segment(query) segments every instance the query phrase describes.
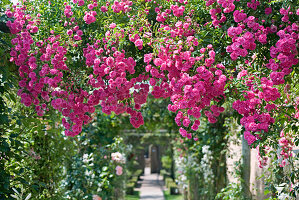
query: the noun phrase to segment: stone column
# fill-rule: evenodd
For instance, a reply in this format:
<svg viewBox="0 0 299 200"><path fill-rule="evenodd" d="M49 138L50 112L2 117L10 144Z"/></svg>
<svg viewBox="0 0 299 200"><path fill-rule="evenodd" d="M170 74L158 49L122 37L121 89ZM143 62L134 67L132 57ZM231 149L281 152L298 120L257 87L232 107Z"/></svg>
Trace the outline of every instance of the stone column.
<svg viewBox="0 0 299 200"><path fill-rule="evenodd" d="M242 184L242 188L245 198L251 198L250 185L250 160L251 158L250 149L247 142L242 135L242 178L244 181L240 184Z"/></svg>
<svg viewBox="0 0 299 200"><path fill-rule="evenodd" d="M151 173L158 173L159 171L159 158L158 160L159 154L159 150L157 146L153 145L151 145L150 148L149 155L151 156L149 156L151 160L150 163L151 161Z"/></svg>
<svg viewBox="0 0 299 200"><path fill-rule="evenodd" d="M198 174L194 172L194 176L190 177L190 178L188 186L188 200L199 200L198 185Z"/></svg>

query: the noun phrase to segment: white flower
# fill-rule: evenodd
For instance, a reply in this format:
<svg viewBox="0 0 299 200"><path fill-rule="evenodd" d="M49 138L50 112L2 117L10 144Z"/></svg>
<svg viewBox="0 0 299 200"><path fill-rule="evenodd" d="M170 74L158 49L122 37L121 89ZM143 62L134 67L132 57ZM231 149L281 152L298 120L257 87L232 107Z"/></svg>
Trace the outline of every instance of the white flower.
<svg viewBox="0 0 299 200"><path fill-rule="evenodd" d="M285 200L290 198L290 196L284 193L280 193L278 197L279 200Z"/></svg>
<svg viewBox="0 0 299 200"><path fill-rule="evenodd" d="M111 155L112 160L113 160L120 163L125 163L125 158L121 153L117 152L113 153Z"/></svg>
<svg viewBox="0 0 299 200"><path fill-rule="evenodd" d="M83 158L83 162L86 163L93 161L93 154L92 153L90 154L84 154L82 158Z"/></svg>
<svg viewBox="0 0 299 200"><path fill-rule="evenodd" d="M207 145L206 145L202 147L202 153L204 154L203 159L202 157L200 164L201 162L201 170L202 172L204 177L204 181L207 183L211 183L213 180L214 174L213 176L212 165L212 161L213 157L212 156L212 152L208 149L211 148Z"/></svg>
<svg viewBox="0 0 299 200"><path fill-rule="evenodd" d="M88 154L84 154L83 157L83 162L88 162Z"/></svg>

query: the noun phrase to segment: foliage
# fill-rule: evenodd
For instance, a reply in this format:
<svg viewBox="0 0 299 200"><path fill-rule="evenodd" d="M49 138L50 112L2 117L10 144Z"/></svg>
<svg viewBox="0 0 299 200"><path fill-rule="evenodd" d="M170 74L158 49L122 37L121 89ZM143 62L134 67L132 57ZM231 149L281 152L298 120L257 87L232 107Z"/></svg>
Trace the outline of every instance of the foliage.
<svg viewBox="0 0 299 200"><path fill-rule="evenodd" d="M271 159L269 166L262 175L261 178L264 178L265 182L265 193L269 195L270 195L269 199L274 199L276 198L281 199L285 199L290 198L288 199L296 198L297 195L298 197L298 182L296 182L296 179L298 179L298 153L296 154L292 157L288 158L288 164L285 168L281 168L277 163L281 162L281 157L279 160L279 151L275 152L276 151L270 151L269 156Z"/></svg>
<svg viewBox="0 0 299 200"><path fill-rule="evenodd" d="M216 199L231 200L242 200L244 199L242 191L242 188L240 183L229 183L227 187L223 188L220 193L217 194Z"/></svg>
<svg viewBox="0 0 299 200"><path fill-rule="evenodd" d="M239 182L234 182L228 183L228 185L222 189L220 190L222 191L218 192L215 198L216 199L222 199L224 200L229 199L238 200L236 199L245 200L251 199L250 197L246 197L246 195L244 195L244 190L246 189L242 187L244 180L242 177L243 166L241 164L241 160L240 160L234 163L233 177L234 176L238 181Z"/></svg>
<svg viewBox="0 0 299 200"><path fill-rule="evenodd" d="M181 139L177 139L174 152L175 152L176 168L177 173L176 175L179 185L182 189L191 188L191 199L214 199L216 195L226 184L226 162L225 155L227 147L227 139L228 131L223 122L225 115L222 115L217 123L211 125L202 119L201 126L198 132L198 140L194 143L188 140L184 141Z"/></svg>
<svg viewBox="0 0 299 200"><path fill-rule="evenodd" d="M66 191L64 195L65 198L78 199L91 199L93 195L97 195L104 199L117 198L117 188L121 189L123 187L123 183L122 183L125 179L125 175L116 175L116 165L122 165L125 171L125 165L121 164L116 161L111 160L110 153L119 152L126 153L130 152L124 145L121 138L115 138L114 142L100 147L98 143L95 145L90 145L90 141L91 141L89 137L84 137L79 143L79 147L80 151L72 158L72 162L67 165L67 175L65 180L62 184ZM97 134L92 136L96 138L99 133L98 131Z"/></svg>
<svg viewBox="0 0 299 200"><path fill-rule="evenodd" d="M161 158L162 166L162 167L166 169L166 170L170 170L171 169L172 161L171 157L169 156L164 156Z"/></svg>
<svg viewBox="0 0 299 200"><path fill-rule="evenodd" d="M20 192L14 188L13 189L15 193L14 195L11 195L12 197L18 200L23 200L24 191L24 189L21 185L21 191ZM25 200L29 200L31 196L31 193L29 193L24 199Z"/></svg>

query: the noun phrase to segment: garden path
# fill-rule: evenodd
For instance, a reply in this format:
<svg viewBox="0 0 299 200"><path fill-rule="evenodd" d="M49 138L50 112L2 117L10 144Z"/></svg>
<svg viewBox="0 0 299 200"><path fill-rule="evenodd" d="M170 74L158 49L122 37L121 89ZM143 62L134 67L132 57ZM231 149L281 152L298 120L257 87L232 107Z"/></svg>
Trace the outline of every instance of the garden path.
<svg viewBox="0 0 299 200"><path fill-rule="evenodd" d="M142 179L140 191L140 200L164 200L163 189L163 180L161 176L159 174L155 173L151 174L150 172L150 168L145 167L144 176L141 177Z"/></svg>

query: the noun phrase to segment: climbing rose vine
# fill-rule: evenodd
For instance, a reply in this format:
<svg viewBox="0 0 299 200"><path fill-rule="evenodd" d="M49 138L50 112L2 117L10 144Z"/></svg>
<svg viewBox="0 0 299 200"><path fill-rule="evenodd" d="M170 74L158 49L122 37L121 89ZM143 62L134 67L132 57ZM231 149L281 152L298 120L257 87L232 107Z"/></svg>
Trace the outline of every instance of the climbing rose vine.
<svg viewBox="0 0 299 200"><path fill-rule="evenodd" d="M298 20L299 10L293 1L286 3L250 1L218 0L196 1L178 0L156 1L149 0L139 1L94 1L75 0L62 2L53 0L39 4L24 0L20 5L7 9L6 14L11 20L6 23L14 37L11 41L13 46L10 53L12 62L19 66L19 95L24 106L33 106L38 116L43 116L50 109L55 109L63 115L62 122L67 136L77 136L82 130L82 126L92 121L92 113L99 108L106 114L128 114L132 125L137 128L145 123L141 113L142 105L147 102L148 95L158 98L170 98L171 102L168 106L168 110L176 113L175 122L180 127L179 132L182 137L197 140L196 131L200 125L200 118L205 116L210 123L215 123L219 115L225 111L224 102L228 102L231 97L235 99L231 106L242 116L240 123L245 127L244 136L249 145L256 144L272 136L278 138L280 130L274 128L275 118L287 103L296 107L296 112L287 117L291 120L298 121L298 101L287 92L290 87L285 80L297 73L294 69L298 66ZM285 133L278 142L283 148L282 158L290 155L292 140L291 134ZM220 42L209 41L210 34L218 34ZM206 13L204 20L199 19L198 9ZM286 94L287 101L282 102Z"/></svg>

